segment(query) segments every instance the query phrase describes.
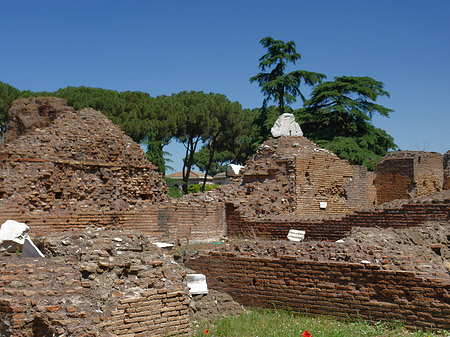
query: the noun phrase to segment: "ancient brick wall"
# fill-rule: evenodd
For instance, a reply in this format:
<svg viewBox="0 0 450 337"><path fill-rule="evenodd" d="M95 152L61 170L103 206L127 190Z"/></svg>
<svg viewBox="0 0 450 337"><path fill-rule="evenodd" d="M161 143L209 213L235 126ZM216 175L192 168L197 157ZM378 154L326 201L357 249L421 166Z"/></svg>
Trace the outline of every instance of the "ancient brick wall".
<svg viewBox="0 0 450 337"><path fill-rule="evenodd" d="M374 205L375 201L369 190L369 186L373 181L370 175L364 167L358 166L352 166L345 161L325 150L321 149L311 153L300 153L296 158L296 213L301 216L308 215L321 215L325 216L329 215L346 214L356 209L360 209ZM327 207L320 207L321 202Z"/></svg>
<svg viewBox="0 0 450 337"><path fill-rule="evenodd" d="M216 241L223 237L226 233L225 212L223 203L199 203L195 205L184 203L175 203L157 207L150 207L137 211L127 211L117 212L113 211L53 212L20 213L14 210L6 210L0 213L0 224L8 220L14 220L26 223L30 228L30 233L32 237L73 230L81 230L89 226L107 229L128 229L138 231L146 234L154 240L176 241L177 240L195 242Z"/></svg>
<svg viewBox="0 0 450 337"><path fill-rule="evenodd" d="M359 211L339 219L309 220L272 221L270 220L249 220L242 217L233 205L229 204L226 205L227 226L228 235L233 236L243 235L247 237L255 236L268 238L281 239L286 239L289 229L306 230L306 239L317 240L330 240L334 241L342 238L348 234L353 227L357 227L404 228L419 225L428 221L448 221L450 218L450 204L446 203L440 204L406 204L398 208L380 210L364 211Z"/></svg>
<svg viewBox="0 0 450 337"><path fill-rule="evenodd" d="M403 199L429 195L437 192L441 190L443 186L443 163L442 155L438 153L411 151L398 151L385 156L380 162L378 166L375 182L377 193L377 200L379 204L397 199Z"/></svg>
<svg viewBox="0 0 450 337"><path fill-rule="evenodd" d="M426 278L409 271L398 271L382 270L378 265L367 265L356 263L301 261L294 256L284 256L276 258L245 256L230 252L211 252L190 260L187 267L206 275L209 287L230 293L236 301L248 306L254 306L288 308L300 313L330 315L343 318L349 317L373 321L387 321L400 320L408 327L450 329L450 282L446 279Z"/></svg>

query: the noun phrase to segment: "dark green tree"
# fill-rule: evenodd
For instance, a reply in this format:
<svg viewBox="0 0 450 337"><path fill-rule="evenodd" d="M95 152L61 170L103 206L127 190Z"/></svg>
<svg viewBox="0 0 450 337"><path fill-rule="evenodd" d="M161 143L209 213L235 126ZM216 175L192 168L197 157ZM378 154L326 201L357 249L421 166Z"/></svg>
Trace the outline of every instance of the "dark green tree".
<svg viewBox="0 0 450 337"><path fill-rule="evenodd" d="M7 127L6 123L6 119L7 113L12 103L15 99L19 98L20 94L20 90L19 90L8 84L4 83L0 81L0 138L1 138Z"/></svg>
<svg viewBox="0 0 450 337"><path fill-rule="evenodd" d="M258 115L260 109L247 110L242 110L240 104L236 102L232 103L226 100L215 110L219 120L220 128L215 130L207 140L203 148L195 154L194 160L196 164L202 172L207 172L213 175L226 170L227 165L231 163L240 164L245 164L245 162L254 152L260 144L259 129L253 122ZM224 98L224 96L218 94L217 98Z"/></svg>
<svg viewBox="0 0 450 337"><path fill-rule="evenodd" d="M329 81L319 84L313 91L310 99L305 102L305 107L295 113L305 135L313 140L318 144L332 151L342 158L347 160L352 164L363 165L374 171L380 158L387 154L389 150L397 148L392 137L384 131L372 125L371 121L374 114L379 114L388 118L392 110L375 103L378 98L384 96L389 97L389 93L384 90L384 84L369 77L353 77L344 76L336 77L334 81Z"/></svg>
<svg viewBox="0 0 450 337"><path fill-rule="evenodd" d="M241 105L237 102L232 103L224 95L216 94L211 96L209 102L210 106L209 110L210 114L209 118L212 120L209 136L206 140L209 153L209 158L206 167L204 180L202 190L205 190L207 176L213 163L216 150L223 152L218 156L216 156L216 160L224 154L224 150L226 150L235 139L243 134L245 126L243 122L244 117Z"/></svg>
<svg viewBox="0 0 450 337"><path fill-rule="evenodd" d="M279 40L275 40L270 37L265 37L260 42L267 51L259 60L259 67L262 72L250 78L250 82L257 82L261 88L261 92L264 94L263 109L269 101L274 101L278 104L279 114L286 112L286 105L294 103L299 95L305 102L305 97L300 90L300 86L302 82L309 86L313 86L320 82L327 77L323 74L302 70L296 70L285 74L287 63L294 63L301 59L301 54L296 51L295 41L286 42ZM270 72L265 72L267 68Z"/></svg>
<svg viewBox="0 0 450 337"><path fill-rule="evenodd" d="M210 107L211 94L206 94L202 92L191 91L191 92L184 91L177 94L172 95L177 112L176 114L177 120L177 129L175 135L175 139L183 144L186 150L183 165L183 179L184 183L183 188L184 193L187 193L187 188L189 185L189 178L192 167L194 163L194 155L197 149L199 142L204 141L209 137L211 130L217 121L209 119L210 113L209 111Z"/></svg>

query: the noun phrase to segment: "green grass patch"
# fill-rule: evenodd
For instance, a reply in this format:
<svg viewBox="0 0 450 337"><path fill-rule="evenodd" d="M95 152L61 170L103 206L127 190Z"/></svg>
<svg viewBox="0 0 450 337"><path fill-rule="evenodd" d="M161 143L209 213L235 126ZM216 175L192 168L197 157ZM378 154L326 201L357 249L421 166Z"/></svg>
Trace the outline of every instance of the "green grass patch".
<svg viewBox="0 0 450 337"><path fill-rule="evenodd" d="M201 192L201 191L203 184L192 184L188 186L187 191L189 193L197 193ZM219 186L218 184L206 184L205 187L205 192L212 190Z"/></svg>
<svg viewBox="0 0 450 337"><path fill-rule="evenodd" d="M193 336L198 337L202 336L233 337L301 337L306 329L314 337L403 337L407 336L420 337L425 337L450 336L449 332L442 331L432 332L414 331L406 330L401 323L390 324L384 323L377 323L373 324L360 320L338 320L334 318L319 316L304 316L294 315L291 311L280 310L258 309L252 309L248 313L236 316L232 316L220 319L213 323L209 322L201 322L197 327Z"/></svg>

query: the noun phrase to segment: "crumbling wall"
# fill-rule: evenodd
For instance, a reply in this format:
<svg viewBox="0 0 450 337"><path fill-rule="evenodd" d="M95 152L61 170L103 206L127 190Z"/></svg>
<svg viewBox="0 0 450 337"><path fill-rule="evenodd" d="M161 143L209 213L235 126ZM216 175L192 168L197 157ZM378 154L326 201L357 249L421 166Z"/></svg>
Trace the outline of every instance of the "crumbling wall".
<svg viewBox="0 0 450 337"><path fill-rule="evenodd" d="M315 240L339 240L346 236L352 228L356 227L405 228L422 224L429 221L446 221L450 219L450 198L437 203L429 203L405 204L396 208L389 208L378 210L373 210L359 211L337 219L284 219L270 220L248 219L242 216L232 204L226 204L227 226L227 231L229 236L260 237L274 239L286 239L290 229L302 230L306 231L305 239Z"/></svg>
<svg viewBox="0 0 450 337"><path fill-rule="evenodd" d="M233 178L230 183L206 194L203 198L211 198L234 204L243 216L249 218L271 218L289 215L293 217L309 217L313 215L319 217L324 217L336 215L343 215L364 207L371 206L375 203L373 182L373 175L361 166L352 166L329 151L321 148L304 137L291 137L285 136L275 139L270 139L264 142L242 170L238 176ZM320 202L327 202L327 208L320 209ZM187 196L191 199L203 196Z"/></svg>
<svg viewBox="0 0 450 337"><path fill-rule="evenodd" d="M450 280L432 277L425 277L413 271L399 271L385 270L379 265L360 263L301 260L295 256L284 255L278 251L278 256L254 255L245 251L241 253L235 252L213 252L202 254L188 262L189 267L206 275L210 287L232 294L235 300L246 306L253 306L289 308L296 312L312 314L331 315L342 318L349 317L373 321L403 321L407 327L422 328L450 329L448 314L450 310Z"/></svg>
<svg viewBox="0 0 450 337"><path fill-rule="evenodd" d="M372 182L366 169L360 166L352 166L345 161L340 159L335 155L328 151L323 149L314 149L314 152L303 152L296 157L296 213L301 216L314 215L328 215L347 214L356 209L361 209L374 204L375 200L370 200L369 185Z"/></svg>
<svg viewBox="0 0 450 337"><path fill-rule="evenodd" d="M137 231L147 234L151 239L174 242L178 240L185 242L197 242L218 241L226 235L226 225L224 204L216 202L200 202L193 204L179 202L177 203L168 203L157 207L151 206L135 211L91 211L71 212L67 211L23 213L18 212L14 209L6 210L0 213L0 224L10 219L25 223L30 227L30 235L34 237L40 235L48 235L53 233L77 230L83 230L88 226L109 229L125 229Z"/></svg>
<svg viewBox="0 0 450 337"><path fill-rule="evenodd" d="M7 131L0 140L0 148L9 142L21 136L32 132L36 129L41 129L48 126L57 118L61 115L67 112L74 112L73 108L67 105L64 99L52 97L43 97L39 98L35 98L21 99L14 101L6 116Z"/></svg>
<svg viewBox="0 0 450 337"><path fill-rule="evenodd" d="M443 159L442 155L438 153L415 151L398 151L383 157L378 166L375 183L377 191L377 200L379 204L397 199L402 199L429 195L442 190L443 184Z"/></svg>
<svg viewBox="0 0 450 337"><path fill-rule="evenodd" d="M101 113L92 109L83 109L76 112L63 104L64 100L53 98L16 100L10 110L9 116L15 116L8 123L8 129L0 147L0 198L2 202L2 208L15 208L22 212L41 210L45 211L57 209L84 210L124 210L136 208L146 203L156 203L168 200L166 183L156 171L156 167L148 161L142 149ZM28 127L20 127L25 123Z"/></svg>
<svg viewBox="0 0 450 337"><path fill-rule="evenodd" d="M67 233L62 235L37 239L36 243L49 258L34 259L30 258L8 257L2 258L0 264L0 330L2 334L21 337L62 335L69 336L159 336L186 335L190 332L189 311L189 298L186 285L184 268L172 261L166 256L143 235L128 231L92 230L88 231Z"/></svg>

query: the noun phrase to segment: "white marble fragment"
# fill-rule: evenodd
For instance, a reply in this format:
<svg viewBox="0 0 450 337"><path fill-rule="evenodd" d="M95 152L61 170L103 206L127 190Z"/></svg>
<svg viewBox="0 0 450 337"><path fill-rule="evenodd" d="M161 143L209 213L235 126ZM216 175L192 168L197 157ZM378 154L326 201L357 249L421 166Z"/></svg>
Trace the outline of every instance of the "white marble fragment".
<svg viewBox="0 0 450 337"><path fill-rule="evenodd" d="M187 284L189 288L189 292L191 295L208 294L208 289L206 281L206 276L203 274L187 274L186 277Z"/></svg>
<svg viewBox="0 0 450 337"><path fill-rule="evenodd" d="M166 249L170 250L174 245L169 243L159 242L154 242L153 244L162 249Z"/></svg>
<svg viewBox="0 0 450 337"><path fill-rule="evenodd" d="M288 240L298 242L303 241L306 233L306 231L300 230L290 229L288 234L287 236Z"/></svg>
<svg viewBox="0 0 450 337"><path fill-rule="evenodd" d="M282 136L303 136L303 133L299 125L295 120L295 116L290 113L284 113L280 115L271 129L272 136L275 138Z"/></svg>
<svg viewBox="0 0 450 337"><path fill-rule="evenodd" d="M44 255L39 249L32 241L29 237L30 236L27 236L24 241L24 244L22 248L22 256L25 257L45 257Z"/></svg>
<svg viewBox="0 0 450 337"><path fill-rule="evenodd" d="M227 167L226 173L228 177L234 176L238 175L240 171L244 166L235 164L229 164Z"/></svg>
<svg viewBox="0 0 450 337"><path fill-rule="evenodd" d="M3 223L0 229L0 251L8 250L10 252L14 252L19 245L23 245L26 237L28 236L28 232L29 228L26 224L22 223L12 220L8 220Z"/></svg>

